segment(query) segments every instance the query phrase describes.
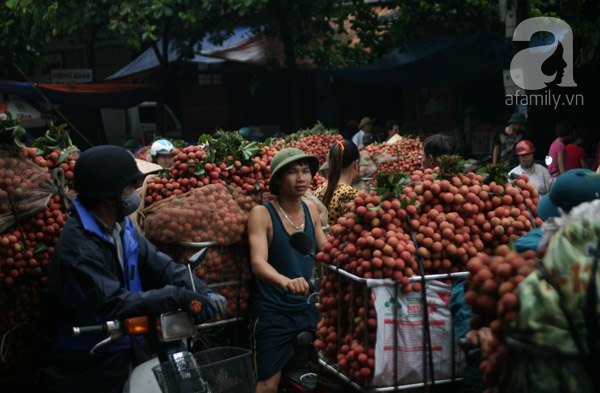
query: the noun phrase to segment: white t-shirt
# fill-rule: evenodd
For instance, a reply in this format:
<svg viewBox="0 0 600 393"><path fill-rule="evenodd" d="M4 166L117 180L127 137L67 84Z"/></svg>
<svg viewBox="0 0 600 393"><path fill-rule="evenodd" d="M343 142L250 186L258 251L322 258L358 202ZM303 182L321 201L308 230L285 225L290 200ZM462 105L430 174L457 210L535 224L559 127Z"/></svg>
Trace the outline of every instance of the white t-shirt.
<svg viewBox="0 0 600 393"><path fill-rule="evenodd" d="M364 136L365 138L365 133L363 130L359 130L352 138L352 142L358 147L363 144Z"/></svg>
<svg viewBox="0 0 600 393"><path fill-rule="evenodd" d="M523 173L527 174L529 178L529 182L531 182L537 191L540 196L547 194L554 183L555 178L551 176L546 167L539 164L534 163L530 168L524 169L519 165L512 169L509 173L509 175L515 174L520 175Z"/></svg>

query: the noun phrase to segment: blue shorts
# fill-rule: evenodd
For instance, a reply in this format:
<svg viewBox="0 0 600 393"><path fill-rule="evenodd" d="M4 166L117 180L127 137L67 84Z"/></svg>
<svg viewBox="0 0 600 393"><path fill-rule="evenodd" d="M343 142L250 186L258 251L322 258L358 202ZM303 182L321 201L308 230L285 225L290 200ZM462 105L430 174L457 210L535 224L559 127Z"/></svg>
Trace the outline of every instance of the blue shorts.
<svg viewBox="0 0 600 393"><path fill-rule="evenodd" d="M311 304L306 310L299 312L288 314L272 314L250 318L250 343L253 353L253 362L258 381L263 381L268 379L277 374L291 358L294 354L293 341L300 332L305 331L315 332L320 317L315 305Z"/></svg>

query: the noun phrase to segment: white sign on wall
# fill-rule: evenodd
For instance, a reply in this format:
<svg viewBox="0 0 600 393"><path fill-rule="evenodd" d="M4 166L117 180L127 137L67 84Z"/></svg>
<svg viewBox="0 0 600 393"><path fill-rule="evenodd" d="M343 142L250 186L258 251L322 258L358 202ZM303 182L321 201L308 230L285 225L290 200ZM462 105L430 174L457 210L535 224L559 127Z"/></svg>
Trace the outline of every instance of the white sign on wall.
<svg viewBox="0 0 600 393"><path fill-rule="evenodd" d="M52 69L51 72L51 76L52 84L71 84L89 82L93 81L92 69Z"/></svg>

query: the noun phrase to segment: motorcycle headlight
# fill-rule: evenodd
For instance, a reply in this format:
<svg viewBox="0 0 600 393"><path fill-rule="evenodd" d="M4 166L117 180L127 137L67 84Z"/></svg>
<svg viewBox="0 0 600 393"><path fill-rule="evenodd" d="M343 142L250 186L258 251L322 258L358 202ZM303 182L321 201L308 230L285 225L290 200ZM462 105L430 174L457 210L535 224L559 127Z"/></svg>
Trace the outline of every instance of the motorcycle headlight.
<svg viewBox="0 0 600 393"><path fill-rule="evenodd" d="M177 340L185 337L189 337L195 334L197 330L192 317L188 312L178 311L174 312L162 313L157 319L157 329L159 340L164 342L169 341Z"/></svg>

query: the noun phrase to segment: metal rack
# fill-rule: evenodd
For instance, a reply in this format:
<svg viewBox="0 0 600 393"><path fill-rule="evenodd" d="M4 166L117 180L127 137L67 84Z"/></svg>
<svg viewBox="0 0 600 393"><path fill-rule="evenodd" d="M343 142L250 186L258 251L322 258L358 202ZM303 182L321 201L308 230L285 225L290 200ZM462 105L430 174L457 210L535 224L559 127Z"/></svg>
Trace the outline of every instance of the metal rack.
<svg viewBox="0 0 600 393"><path fill-rule="evenodd" d="M242 321L245 317L239 314L231 318L210 322L205 323L198 326L199 329L208 329ZM175 246L195 248L199 249L208 247L219 246L220 244L213 242L179 242L172 244ZM243 284L243 280L234 280L225 282L211 283L207 284L209 288L218 288L228 286L239 286ZM328 224L322 227L325 233L329 232L330 227Z"/></svg>
<svg viewBox="0 0 600 393"><path fill-rule="evenodd" d="M447 378L436 380L428 377L427 350L426 333L429 327L423 320L423 382L402 384L398 379L397 371L398 367L398 351L394 349L394 380L396 384L392 386L373 386L369 384L362 386L347 375L335 364L330 363L323 354L319 352L319 363L347 383L362 392L385 392L425 387L456 382L463 379L456 375L456 354L452 322L450 320L452 345L451 351L452 363L452 378ZM400 282L389 279L368 279L360 277L332 265L325 265L329 270L335 272L340 277L348 279L350 283L350 323L349 332L353 332L354 310L354 284L363 285L363 298L368 300L371 288L379 286L394 286L394 292L396 299L400 293ZM456 273L424 275L426 276L415 275L409 278L411 283L422 282L422 291L425 291L425 282L433 280L455 279L468 276L468 272L458 272ZM398 348L398 324L394 322L394 348ZM368 348L368 329L365 329L363 342ZM397 303L393 304L393 315L397 318ZM337 354L339 355L340 346L341 334L338 334L338 347ZM341 309L342 296L338 296L338 309ZM338 332L341 332L341 318L338 318ZM341 282L337 284L340 291L342 287ZM433 366L429 370L433 375ZM421 311L425 312L426 308L422 307Z"/></svg>
<svg viewBox="0 0 600 393"><path fill-rule="evenodd" d="M236 314L229 318L205 323L198 325L198 330L206 330L227 325L236 323L243 320L244 318L237 309ZM171 245L178 247L187 247L197 249L212 247L221 245L215 242L178 242ZM228 286L235 286L237 291L238 291L243 282L242 280L229 280L221 282L209 283L206 285L212 289L216 289ZM239 265L238 268L242 268Z"/></svg>

